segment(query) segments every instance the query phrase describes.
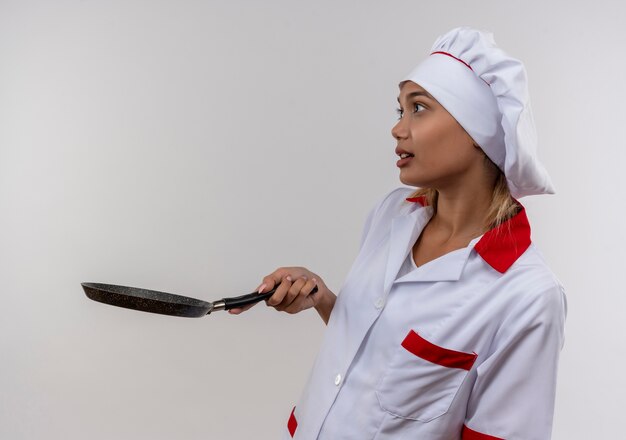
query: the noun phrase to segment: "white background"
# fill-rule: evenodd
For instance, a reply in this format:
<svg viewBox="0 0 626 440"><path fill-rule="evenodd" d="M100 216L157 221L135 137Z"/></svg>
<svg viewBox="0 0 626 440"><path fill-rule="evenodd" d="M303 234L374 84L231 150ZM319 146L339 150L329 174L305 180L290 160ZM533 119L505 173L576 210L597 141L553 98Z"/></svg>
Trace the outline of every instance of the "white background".
<svg viewBox="0 0 626 440"><path fill-rule="evenodd" d="M613 1L480 1L153 1L0 1L0 439L277 439L301 392L320 343L325 326L313 310L292 316L260 305L237 317L221 312L199 319L172 318L109 307L86 299L79 282L96 281L151 288L211 300L252 292L264 276L280 266L304 266L317 273L337 293L355 256L366 213L378 198L400 184L390 129L394 123L398 80L426 56L435 38L460 24L492 31L499 46L524 61L528 72L541 159L550 173L558 194L522 198L531 222L533 238L566 288L569 304L565 346L561 358L553 439L619 439L623 434L626 346L623 341L625 234L623 226L625 59L624 2Z"/></svg>

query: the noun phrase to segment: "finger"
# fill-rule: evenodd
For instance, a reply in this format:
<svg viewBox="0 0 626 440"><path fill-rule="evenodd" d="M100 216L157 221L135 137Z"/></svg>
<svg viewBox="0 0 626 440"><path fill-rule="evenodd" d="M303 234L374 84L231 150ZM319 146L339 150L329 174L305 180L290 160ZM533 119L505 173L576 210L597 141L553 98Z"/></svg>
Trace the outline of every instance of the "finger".
<svg viewBox="0 0 626 440"><path fill-rule="evenodd" d="M263 278L263 282L255 289L255 292L262 293L267 292L273 289L275 284L277 284L280 282L281 278L280 274L285 272L284 268L280 268L268 276ZM253 303L245 306L231 309L228 312L235 315L239 314L253 307L257 303Z"/></svg>
<svg viewBox="0 0 626 440"><path fill-rule="evenodd" d="M281 280L288 274L284 268L280 268L272 273L264 277L262 283L256 290L256 291L260 293L267 292L273 289L276 285L280 284Z"/></svg>
<svg viewBox="0 0 626 440"><path fill-rule="evenodd" d="M267 304L274 307L281 303L291 286L292 282L292 278L288 275L281 280L274 294L270 298L266 300Z"/></svg>
<svg viewBox="0 0 626 440"><path fill-rule="evenodd" d="M289 289L285 297L279 306L279 307L284 308L288 306L296 300L301 293L301 290L305 285L307 281L307 276L303 276L294 281L294 282Z"/></svg>
<svg viewBox="0 0 626 440"><path fill-rule="evenodd" d="M314 306L315 306L318 300L318 298L321 294L321 290L319 285L318 287L318 281L314 278L313 277L306 285L303 289L306 290L307 294L306 292L307 297L311 299L313 307ZM316 286L318 289L315 293L311 293Z"/></svg>
<svg viewBox="0 0 626 440"><path fill-rule="evenodd" d="M309 280L300 290L300 291L296 298L288 305L283 308L282 311L293 314L304 310L313 307L315 304L317 298L313 296L318 292L311 294L311 292L316 285L317 284L313 280Z"/></svg>
<svg viewBox="0 0 626 440"><path fill-rule="evenodd" d="M241 307L234 308L229 310L229 313L234 314L239 314L243 312L244 311L248 310L253 307L257 303L251 303Z"/></svg>

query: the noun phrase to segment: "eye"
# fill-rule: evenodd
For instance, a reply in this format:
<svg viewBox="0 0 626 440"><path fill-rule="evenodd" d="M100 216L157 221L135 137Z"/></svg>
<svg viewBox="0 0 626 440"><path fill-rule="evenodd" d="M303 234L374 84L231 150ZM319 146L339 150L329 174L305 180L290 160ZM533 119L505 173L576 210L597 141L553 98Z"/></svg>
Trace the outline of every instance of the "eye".
<svg viewBox="0 0 626 440"><path fill-rule="evenodd" d="M415 103L414 106L414 112L412 113L419 113L420 110L417 108L421 107L423 110L425 107L425 106L419 103ZM396 108L396 112L398 115L398 119L401 119L404 113L404 111L400 108Z"/></svg>
<svg viewBox="0 0 626 440"><path fill-rule="evenodd" d="M415 103L414 106L414 113L418 113L418 107L426 108L421 104L419 103Z"/></svg>

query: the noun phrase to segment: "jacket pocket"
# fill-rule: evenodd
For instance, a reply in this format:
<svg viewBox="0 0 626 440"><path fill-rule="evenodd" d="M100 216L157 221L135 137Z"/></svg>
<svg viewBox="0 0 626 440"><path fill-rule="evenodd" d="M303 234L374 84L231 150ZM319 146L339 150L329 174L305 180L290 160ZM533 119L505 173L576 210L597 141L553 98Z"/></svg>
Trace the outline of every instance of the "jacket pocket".
<svg viewBox="0 0 626 440"><path fill-rule="evenodd" d="M454 398L477 358L477 353L467 353L448 349L434 344L423 338L413 330L410 330L389 365L378 384L376 392L380 407L385 411L394 415L404 418L427 422L447 412Z"/></svg>

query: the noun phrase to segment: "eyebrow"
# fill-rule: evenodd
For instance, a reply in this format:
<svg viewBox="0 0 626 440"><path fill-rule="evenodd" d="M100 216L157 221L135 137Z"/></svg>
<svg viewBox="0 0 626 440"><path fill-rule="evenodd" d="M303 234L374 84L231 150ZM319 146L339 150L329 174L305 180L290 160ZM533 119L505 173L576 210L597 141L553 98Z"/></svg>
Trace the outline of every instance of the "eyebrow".
<svg viewBox="0 0 626 440"><path fill-rule="evenodd" d="M415 96L423 96L430 99L433 99L432 96L425 92L421 91L414 91L416 92L409 93L406 97L407 99L411 98ZM400 104L400 101L399 96L397 99Z"/></svg>

